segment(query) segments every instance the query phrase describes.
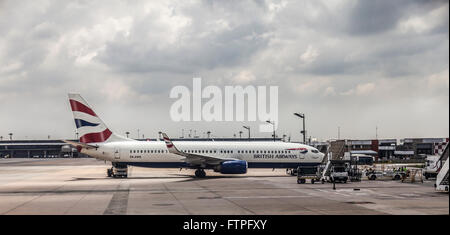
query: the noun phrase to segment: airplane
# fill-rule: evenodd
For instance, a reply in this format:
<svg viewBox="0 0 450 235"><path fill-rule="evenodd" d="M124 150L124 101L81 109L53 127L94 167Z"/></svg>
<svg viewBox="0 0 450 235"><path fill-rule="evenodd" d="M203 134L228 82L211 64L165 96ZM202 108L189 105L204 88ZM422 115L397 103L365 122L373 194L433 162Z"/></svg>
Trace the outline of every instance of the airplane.
<svg viewBox="0 0 450 235"><path fill-rule="evenodd" d="M246 174L248 168L296 168L301 165L308 165L312 166L319 165L325 156L315 148L307 145L277 141L171 141L167 134L161 132L164 141L139 141L119 135L111 131L83 98L78 94L68 94L70 104L79 138L79 142L67 140L63 141L76 147L79 152L101 160L112 162L112 167L106 170L108 177L128 177L128 166L159 168L184 168L195 169L195 177L202 178L206 176L205 170L210 170L224 174Z"/></svg>

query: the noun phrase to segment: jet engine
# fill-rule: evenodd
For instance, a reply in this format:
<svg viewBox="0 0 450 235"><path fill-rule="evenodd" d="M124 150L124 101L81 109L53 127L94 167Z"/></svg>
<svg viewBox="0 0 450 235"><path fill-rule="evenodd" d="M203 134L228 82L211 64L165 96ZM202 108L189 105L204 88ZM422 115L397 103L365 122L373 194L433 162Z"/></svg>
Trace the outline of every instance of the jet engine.
<svg viewBox="0 0 450 235"><path fill-rule="evenodd" d="M215 171L219 172L223 174L243 174L247 173L247 171L248 165L246 161L242 160L234 160L230 161L225 161L221 163Z"/></svg>

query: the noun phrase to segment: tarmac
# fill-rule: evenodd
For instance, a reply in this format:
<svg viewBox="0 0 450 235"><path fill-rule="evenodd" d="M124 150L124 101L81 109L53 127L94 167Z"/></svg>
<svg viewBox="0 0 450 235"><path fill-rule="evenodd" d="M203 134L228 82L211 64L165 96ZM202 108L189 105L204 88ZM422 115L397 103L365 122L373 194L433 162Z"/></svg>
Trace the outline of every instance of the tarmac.
<svg viewBox="0 0 450 235"><path fill-rule="evenodd" d="M221 175L207 170L207 177L203 179L193 178L194 170L164 169L129 167L129 178L106 178L106 170L111 164L89 158L79 159L53 159L0 159L0 214L5 215L46 215L77 214L88 215L141 214L188 215L201 214L251 215L255 214L272 215L282 214L295 215L370 215L387 214L406 215L449 214L449 194L435 191L432 180L421 183L403 183L391 180L351 182L344 184L336 184L336 191L331 183L297 184L296 178L286 174L285 169L250 169L246 175Z"/></svg>

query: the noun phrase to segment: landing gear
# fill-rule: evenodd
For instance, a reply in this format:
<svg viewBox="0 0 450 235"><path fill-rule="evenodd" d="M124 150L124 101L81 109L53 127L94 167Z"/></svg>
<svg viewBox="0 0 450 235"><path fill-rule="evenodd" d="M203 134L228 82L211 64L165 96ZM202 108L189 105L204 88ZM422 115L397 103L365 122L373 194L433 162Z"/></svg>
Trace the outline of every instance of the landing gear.
<svg viewBox="0 0 450 235"><path fill-rule="evenodd" d="M195 172L195 176L199 178L204 178L206 175L205 171L202 169L197 169Z"/></svg>

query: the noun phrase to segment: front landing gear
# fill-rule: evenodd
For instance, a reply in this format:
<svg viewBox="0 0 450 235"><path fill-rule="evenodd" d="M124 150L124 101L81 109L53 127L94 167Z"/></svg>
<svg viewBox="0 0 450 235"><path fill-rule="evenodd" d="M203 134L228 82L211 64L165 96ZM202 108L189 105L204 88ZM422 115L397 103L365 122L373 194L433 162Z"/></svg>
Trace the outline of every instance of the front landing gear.
<svg viewBox="0 0 450 235"><path fill-rule="evenodd" d="M206 177L206 174L204 170L202 169L197 169L195 172L195 176L199 178L203 178Z"/></svg>

